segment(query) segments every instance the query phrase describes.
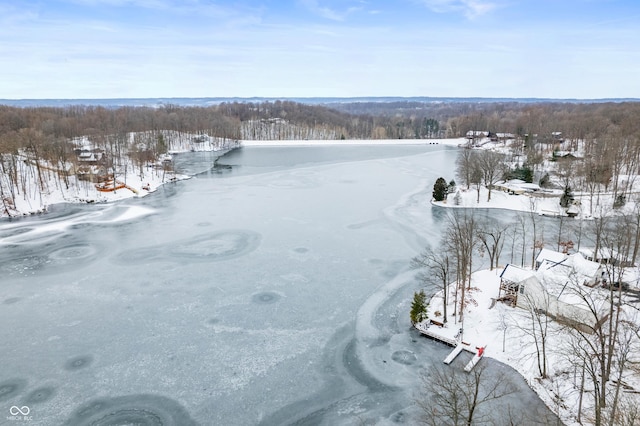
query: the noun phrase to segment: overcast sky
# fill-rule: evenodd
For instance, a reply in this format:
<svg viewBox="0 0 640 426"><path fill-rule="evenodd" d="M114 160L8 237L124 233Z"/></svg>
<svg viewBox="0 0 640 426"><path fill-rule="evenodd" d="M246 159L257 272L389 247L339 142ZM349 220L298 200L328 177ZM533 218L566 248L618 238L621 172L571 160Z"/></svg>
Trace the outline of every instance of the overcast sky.
<svg viewBox="0 0 640 426"><path fill-rule="evenodd" d="M321 97L400 96L594 98L640 98L640 0L191 0L0 0L0 99L38 98L227 97Z"/></svg>

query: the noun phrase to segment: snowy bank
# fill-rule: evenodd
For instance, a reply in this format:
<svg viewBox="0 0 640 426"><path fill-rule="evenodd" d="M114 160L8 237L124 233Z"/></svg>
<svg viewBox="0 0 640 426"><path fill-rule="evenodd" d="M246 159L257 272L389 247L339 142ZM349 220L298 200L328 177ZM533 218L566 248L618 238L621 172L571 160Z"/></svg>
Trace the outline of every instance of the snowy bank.
<svg viewBox="0 0 640 426"><path fill-rule="evenodd" d="M20 174L30 177L30 183L24 189L16 187L6 190L12 184L7 180L0 182L4 186L7 193L11 192L16 194L11 204L5 203L5 207L0 210L0 217L16 217L42 213L46 212L51 205L63 203L107 203L135 197L143 197L155 191L162 185L191 178L190 176L166 169L153 162L141 167L130 161L125 165L119 166L116 175L107 182L98 183L82 179L77 175L69 175L66 183L54 167L41 165L43 179L41 183L37 183L35 165L27 161L19 163ZM220 150L217 145L213 144L200 150L216 151L218 155L224 155L229 149ZM187 149L172 149L173 154L192 151Z"/></svg>
<svg viewBox="0 0 640 426"><path fill-rule="evenodd" d="M434 205L447 208L468 208L503 209L537 214L552 217L568 217L566 210L560 206L561 190L529 192L518 195L497 189L492 189L490 201L488 197L490 191L482 185L478 194L477 188L473 187L468 189L458 187L454 193L449 193L444 201L430 201ZM593 200L594 204L593 208L590 207L592 201L588 195L576 191L574 195L577 201L573 206L577 219L591 219L595 217L607 216L617 214L631 214L637 209L635 200L630 200L623 206L616 209L612 208L614 200L613 193L601 193L598 198Z"/></svg>

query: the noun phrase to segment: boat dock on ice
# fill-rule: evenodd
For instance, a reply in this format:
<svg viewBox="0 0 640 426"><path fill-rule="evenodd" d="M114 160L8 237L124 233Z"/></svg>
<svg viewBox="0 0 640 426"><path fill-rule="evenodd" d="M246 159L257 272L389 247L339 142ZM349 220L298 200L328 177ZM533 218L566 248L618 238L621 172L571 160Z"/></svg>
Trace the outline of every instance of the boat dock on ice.
<svg viewBox="0 0 640 426"><path fill-rule="evenodd" d="M486 345L477 347L472 346L468 343L462 341L462 327L455 327L451 328L440 322L432 320L429 320L414 324L414 326L421 334L433 339L454 347L453 351L444 359L444 363L449 365L463 350L475 354L463 370L470 372L484 355Z"/></svg>

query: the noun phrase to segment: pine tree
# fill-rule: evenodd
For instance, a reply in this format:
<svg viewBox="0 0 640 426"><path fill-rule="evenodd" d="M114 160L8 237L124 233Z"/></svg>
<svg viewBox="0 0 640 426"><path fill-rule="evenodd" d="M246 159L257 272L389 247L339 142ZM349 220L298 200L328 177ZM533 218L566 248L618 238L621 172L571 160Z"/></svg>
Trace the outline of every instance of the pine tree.
<svg viewBox="0 0 640 426"><path fill-rule="evenodd" d="M410 315L411 321L413 325L427 319L427 310L426 295L423 290L418 291L420 292L415 292L411 308Z"/></svg>
<svg viewBox="0 0 640 426"><path fill-rule="evenodd" d="M443 201L447 195L448 185L445 179L441 177L439 177L436 181L433 188L433 199L436 201Z"/></svg>

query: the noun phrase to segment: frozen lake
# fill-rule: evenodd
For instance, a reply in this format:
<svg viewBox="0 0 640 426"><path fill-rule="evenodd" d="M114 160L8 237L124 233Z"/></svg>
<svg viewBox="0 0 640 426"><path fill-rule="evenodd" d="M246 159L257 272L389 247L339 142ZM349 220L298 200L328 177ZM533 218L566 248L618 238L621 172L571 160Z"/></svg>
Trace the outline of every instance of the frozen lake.
<svg viewBox="0 0 640 426"><path fill-rule="evenodd" d="M179 154L175 161L181 170L197 174L193 179L167 185L151 196L110 205L65 205L52 207L50 214L0 223L0 424L17 424L8 418L10 406L29 406L32 425L139 424L150 425L411 424L415 422L414 398L419 394L419 373L433 364L440 365L451 348L422 338L411 329L408 316L411 295L417 286L408 262L426 243L437 244L445 212L429 205L434 179L454 176L456 149L436 146L248 147L227 154L214 170L212 153ZM488 360L489 371L506 371L520 391L508 401L538 420L550 413L516 373Z"/></svg>

